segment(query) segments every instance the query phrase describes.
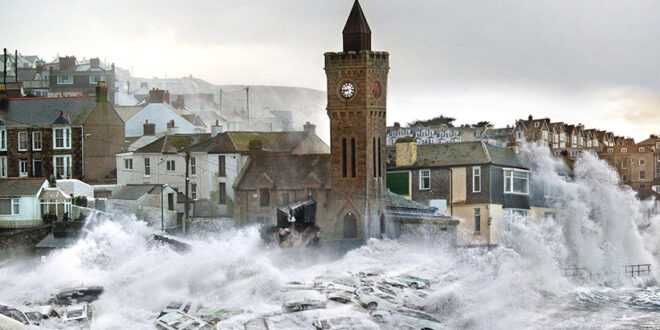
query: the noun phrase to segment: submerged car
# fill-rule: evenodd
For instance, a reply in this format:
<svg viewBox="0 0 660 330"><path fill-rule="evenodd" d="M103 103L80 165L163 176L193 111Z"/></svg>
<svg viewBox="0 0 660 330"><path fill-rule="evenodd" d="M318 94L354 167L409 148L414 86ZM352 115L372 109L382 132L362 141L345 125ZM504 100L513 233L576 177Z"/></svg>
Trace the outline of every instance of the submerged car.
<svg viewBox="0 0 660 330"><path fill-rule="evenodd" d="M163 330L213 330L212 326L206 322L200 319L190 315L177 311L160 316L155 322L156 328Z"/></svg>
<svg viewBox="0 0 660 330"><path fill-rule="evenodd" d="M398 307L402 304L393 293L389 292L385 292L382 288L374 287L363 287L356 290L355 294L358 301L363 307L370 310L374 310L378 308L390 309Z"/></svg>
<svg viewBox="0 0 660 330"><path fill-rule="evenodd" d="M283 311L287 313L298 312L313 309L321 309L326 307L327 302L327 298L323 295L316 291L308 290L303 290L299 291L294 291L290 292L285 296L283 304Z"/></svg>
<svg viewBox="0 0 660 330"><path fill-rule="evenodd" d="M87 286L64 290L56 294L52 300L51 303L58 305L69 305L81 303L90 303L98 300L101 295L104 291L104 288L101 286Z"/></svg>
<svg viewBox="0 0 660 330"><path fill-rule="evenodd" d="M410 309L400 308L392 311L382 310L376 310L371 312L372 317L377 323L385 324L389 327L397 329L424 330L438 330L446 328L443 323L432 316L426 313Z"/></svg>
<svg viewBox="0 0 660 330"><path fill-rule="evenodd" d="M316 321L312 324L316 330L378 330L379 326L373 322L369 320L363 318L351 317L336 317L338 318L322 319Z"/></svg>
<svg viewBox="0 0 660 330"><path fill-rule="evenodd" d="M337 302L343 304L347 304L355 301L355 297L354 293L341 290L330 290L326 292L326 296L328 300Z"/></svg>
<svg viewBox="0 0 660 330"><path fill-rule="evenodd" d="M429 280L409 275L403 275L395 277L393 279L400 283L402 283L406 286L415 289L426 289L430 288L431 284Z"/></svg>

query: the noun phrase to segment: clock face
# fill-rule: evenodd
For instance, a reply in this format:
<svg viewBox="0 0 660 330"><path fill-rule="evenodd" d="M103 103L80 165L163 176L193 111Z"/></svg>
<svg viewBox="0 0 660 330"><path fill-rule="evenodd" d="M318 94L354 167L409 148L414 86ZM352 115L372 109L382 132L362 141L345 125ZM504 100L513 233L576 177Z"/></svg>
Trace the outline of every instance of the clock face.
<svg viewBox="0 0 660 330"><path fill-rule="evenodd" d="M350 99L354 97L356 93L356 89L355 85L351 82L346 82L341 85L340 90L340 94L343 98L348 99Z"/></svg>
<svg viewBox="0 0 660 330"><path fill-rule="evenodd" d="M382 95L382 85L379 81L375 81L370 84L370 90L372 95L375 99L379 99Z"/></svg>

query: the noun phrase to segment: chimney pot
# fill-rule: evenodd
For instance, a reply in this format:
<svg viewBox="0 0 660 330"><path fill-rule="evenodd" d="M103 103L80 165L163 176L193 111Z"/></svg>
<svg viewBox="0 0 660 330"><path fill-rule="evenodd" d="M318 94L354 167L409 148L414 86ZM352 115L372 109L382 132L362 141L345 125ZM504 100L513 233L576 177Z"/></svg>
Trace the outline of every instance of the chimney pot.
<svg viewBox="0 0 660 330"><path fill-rule="evenodd" d="M303 128L305 133L309 134L310 135L315 134L315 132L316 126L313 124L307 121Z"/></svg>

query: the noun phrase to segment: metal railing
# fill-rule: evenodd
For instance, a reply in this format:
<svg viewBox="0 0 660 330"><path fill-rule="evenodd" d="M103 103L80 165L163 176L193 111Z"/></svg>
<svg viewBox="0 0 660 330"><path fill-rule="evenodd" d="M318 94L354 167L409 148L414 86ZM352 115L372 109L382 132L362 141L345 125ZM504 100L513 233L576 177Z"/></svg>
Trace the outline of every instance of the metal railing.
<svg viewBox="0 0 660 330"><path fill-rule="evenodd" d="M625 265L624 267L626 276L635 277L643 276L644 275L650 275L651 273L651 264L637 264L633 265Z"/></svg>

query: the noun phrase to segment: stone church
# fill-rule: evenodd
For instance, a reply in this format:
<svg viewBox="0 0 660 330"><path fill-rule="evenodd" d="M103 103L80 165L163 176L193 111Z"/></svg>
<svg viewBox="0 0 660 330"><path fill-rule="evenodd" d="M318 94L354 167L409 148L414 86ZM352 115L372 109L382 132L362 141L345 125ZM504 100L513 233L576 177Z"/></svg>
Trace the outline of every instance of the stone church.
<svg viewBox="0 0 660 330"><path fill-rule="evenodd" d="M331 153L320 155L291 155L267 152L258 147L262 143L256 143L249 160L235 185L236 197L234 208L235 219L242 223L261 223L265 225L275 225L280 213L292 210L308 201L314 201L313 212L305 212L306 219L310 218L320 230L319 235L322 241L354 240L363 241L371 237L396 236L401 229L396 220L408 219L443 220L433 215L433 210L388 192L386 186L386 127L389 56L388 52L372 50L371 31L359 2L356 0L343 31L343 52L325 52L325 70L327 77L327 111L331 127ZM455 222L449 221L443 225L455 226Z"/></svg>

